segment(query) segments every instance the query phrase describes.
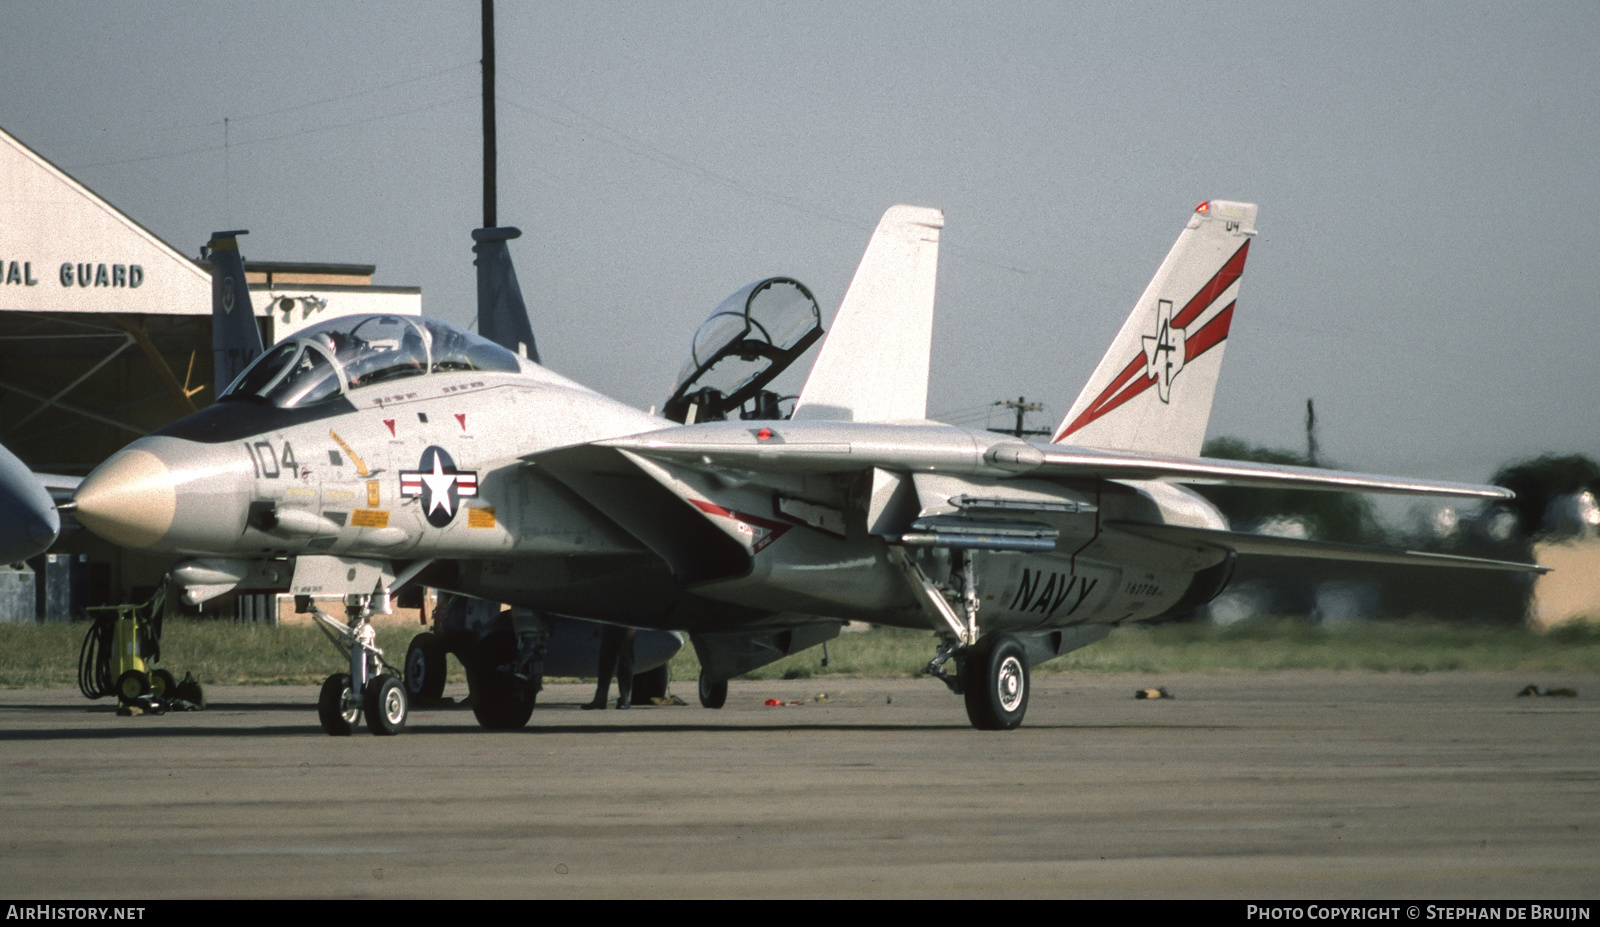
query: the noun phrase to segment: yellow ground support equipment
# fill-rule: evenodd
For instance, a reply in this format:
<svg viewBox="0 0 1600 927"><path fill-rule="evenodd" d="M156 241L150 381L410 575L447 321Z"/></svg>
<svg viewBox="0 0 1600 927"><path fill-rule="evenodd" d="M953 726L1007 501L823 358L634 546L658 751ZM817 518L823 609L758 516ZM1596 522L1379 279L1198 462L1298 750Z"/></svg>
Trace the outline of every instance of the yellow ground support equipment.
<svg viewBox="0 0 1600 927"><path fill-rule="evenodd" d="M93 623L86 635L80 654L79 688L87 698L95 699L115 694L123 705L162 703L178 696L179 683L168 669L150 667L160 660L161 617L163 613L164 591L159 592L146 604L93 607L88 609Z"/></svg>

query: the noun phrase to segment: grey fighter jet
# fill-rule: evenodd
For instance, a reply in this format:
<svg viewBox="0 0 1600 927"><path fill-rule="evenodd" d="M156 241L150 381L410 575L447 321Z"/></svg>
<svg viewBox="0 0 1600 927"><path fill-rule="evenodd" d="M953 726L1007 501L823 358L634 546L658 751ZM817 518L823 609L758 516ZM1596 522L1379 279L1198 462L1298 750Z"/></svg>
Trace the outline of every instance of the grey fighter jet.
<svg viewBox="0 0 1600 927"><path fill-rule="evenodd" d="M501 730L527 724L549 653L551 615L688 633L702 660L701 702L720 706L728 678L832 637L850 619L933 632L929 673L963 696L970 721L981 729L1014 729L1028 709L1030 667L1104 637L1112 627L1187 611L1224 589L1237 552L1522 570L1533 566L1232 533L1221 514L1184 483L1507 498L1501 488L1198 458L1255 221L1255 205L1212 200L1197 209L1049 445L927 421L926 392L941 211L897 205L879 223L789 420L677 423L614 401L476 335L434 320L393 316L342 317L307 329L270 349L236 379L215 405L126 447L88 477L76 495L78 520L111 542L183 558L172 575L194 597L242 588L345 597L344 622L316 613L350 644L350 671L329 677L318 710L328 733L347 734L360 713L377 734L403 728L407 693L376 656L370 621L405 584L425 584L453 594L446 622L470 675L479 722Z"/></svg>
<svg viewBox="0 0 1600 927"><path fill-rule="evenodd" d="M60 517L52 499L52 491L69 494L80 484L77 478L35 474L6 448L0 445L0 565L21 562L44 552L54 543L61 529Z"/></svg>

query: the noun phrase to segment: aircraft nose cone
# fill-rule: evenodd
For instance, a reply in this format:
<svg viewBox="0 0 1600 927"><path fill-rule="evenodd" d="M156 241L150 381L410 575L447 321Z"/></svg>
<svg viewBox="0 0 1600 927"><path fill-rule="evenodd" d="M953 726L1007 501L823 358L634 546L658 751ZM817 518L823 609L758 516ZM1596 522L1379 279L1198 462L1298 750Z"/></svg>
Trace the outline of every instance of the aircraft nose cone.
<svg viewBox="0 0 1600 927"><path fill-rule="evenodd" d="M114 455L86 478L75 493L76 516L81 523L103 538L121 546L140 548L152 547L170 532L177 509L176 479L162 458L145 450L126 449Z"/></svg>
<svg viewBox="0 0 1600 927"><path fill-rule="evenodd" d="M48 549L54 542L59 530L59 519L53 508L42 512L26 508L20 512L4 508L11 500L2 500L0 504L10 522L0 526L0 564L23 561Z"/></svg>
<svg viewBox="0 0 1600 927"><path fill-rule="evenodd" d="M0 563L11 563L21 561L43 552L54 542L60 528L59 517L49 494L32 471L4 447L0 447Z"/></svg>
<svg viewBox="0 0 1600 927"><path fill-rule="evenodd" d="M38 547L45 548L52 544L59 531L59 521L52 511L49 515L30 513L30 517L24 528L32 544Z"/></svg>

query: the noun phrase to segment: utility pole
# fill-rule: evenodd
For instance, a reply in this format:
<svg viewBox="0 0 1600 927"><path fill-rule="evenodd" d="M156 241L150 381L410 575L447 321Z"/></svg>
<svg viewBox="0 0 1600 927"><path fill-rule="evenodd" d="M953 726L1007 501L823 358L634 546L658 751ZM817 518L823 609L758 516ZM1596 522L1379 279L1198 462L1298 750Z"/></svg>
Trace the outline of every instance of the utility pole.
<svg viewBox="0 0 1600 927"><path fill-rule="evenodd" d="M1319 466L1318 457L1320 449L1315 430L1316 422L1313 399L1308 398L1306 405L1306 422L1307 458L1310 466L1315 467Z"/></svg>
<svg viewBox="0 0 1600 927"><path fill-rule="evenodd" d="M1024 397L1020 396L1016 401L1004 400L994 402L994 406L1001 406L1014 410L1016 414L1015 428L993 428L987 429L993 432L1009 434L1019 438L1030 435L1041 436L1051 434L1047 429L1027 429L1023 428L1025 412L1041 412L1046 407L1041 403L1028 403Z"/></svg>
<svg viewBox="0 0 1600 927"><path fill-rule="evenodd" d="M496 228L497 163L495 109L495 65L493 0L482 0L483 89L484 163L483 176L484 228Z"/></svg>

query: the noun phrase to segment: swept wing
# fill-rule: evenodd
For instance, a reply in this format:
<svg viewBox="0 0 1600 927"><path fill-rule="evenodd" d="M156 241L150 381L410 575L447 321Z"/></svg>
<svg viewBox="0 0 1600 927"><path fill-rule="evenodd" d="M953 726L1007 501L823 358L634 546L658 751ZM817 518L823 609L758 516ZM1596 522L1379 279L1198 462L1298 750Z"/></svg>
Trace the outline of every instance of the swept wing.
<svg viewBox="0 0 1600 927"><path fill-rule="evenodd" d="M708 423L598 442L604 446L735 469L807 470L817 472L840 472L870 468L996 476L1021 476L1061 480L1155 480L1193 484L1430 495L1505 500L1514 494L1496 486L1208 458L1189 458L1060 446L1045 447L951 426L789 422L760 429L748 423Z"/></svg>
<svg viewBox="0 0 1600 927"><path fill-rule="evenodd" d="M795 473L842 474L857 471L932 473L990 479L1026 478L1082 487L1098 481L1172 483L1424 495L1504 500L1514 495L1502 487L1248 462L1142 454L1055 446L1048 448L949 426L790 422L758 428L746 424L718 423L672 429L597 443L605 447L696 467L727 481L778 482ZM1181 547L1251 554L1365 562L1540 571L1536 565L1413 551L1399 551L1233 532L1189 525L1112 521L1103 528ZM1026 519L1026 511L1013 511L1011 516Z"/></svg>

